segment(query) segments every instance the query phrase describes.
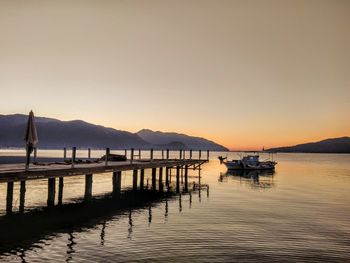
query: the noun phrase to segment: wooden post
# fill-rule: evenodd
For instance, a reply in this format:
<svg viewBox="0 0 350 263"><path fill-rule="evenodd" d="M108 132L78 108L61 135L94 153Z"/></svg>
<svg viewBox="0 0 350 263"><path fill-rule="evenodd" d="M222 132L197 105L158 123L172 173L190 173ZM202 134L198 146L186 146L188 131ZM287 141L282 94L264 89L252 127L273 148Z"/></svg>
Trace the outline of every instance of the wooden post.
<svg viewBox="0 0 350 263"><path fill-rule="evenodd" d="M130 155L131 163L132 163L134 159L134 148L131 148L131 157Z"/></svg>
<svg viewBox="0 0 350 263"><path fill-rule="evenodd" d="M209 150L207 150L207 161L209 161Z"/></svg>
<svg viewBox="0 0 350 263"><path fill-rule="evenodd" d="M164 149L161 150L162 154L162 160L164 160Z"/></svg>
<svg viewBox="0 0 350 263"><path fill-rule="evenodd" d="M67 150L65 147L63 150L63 159L66 160L67 156Z"/></svg>
<svg viewBox="0 0 350 263"><path fill-rule="evenodd" d="M152 168L152 190L155 191L156 189L156 168Z"/></svg>
<svg viewBox="0 0 350 263"><path fill-rule="evenodd" d="M25 199L26 185L26 181L21 181L20 184L20 199L19 212L22 213L24 212L25 203Z"/></svg>
<svg viewBox="0 0 350 263"><path fill-rule="evenodd" d="M12 213L13 197L13 192L14 182L8 182L7 185L7 189L6 206L6 214L10 214Z"/></svg>
<svg viewBox="0 0 350 263"><path fill-rule="evenodd" d="M58 198L58 205L62 205L63 203L63 191L64 183L64 179L63 177L59 177L59 183Z"/></svg>
<svg viewBox="0 0 350 263"><path fill-rule="evenodd" d="M185 168L185 192L188 192L188 165L186 165Z"/></svg>
<svg viewBox="0 0 350 263"><path fill-rule="evenodd" d="M137 184L138 174L138 170L133 170L133 191L137 191Z"/></svg>
<svg viewBox="0 0 350 263"><path fill-rule="evenodd" d="M192 148L190 151L190 155L189 159L192 159Z"/></svg>
<svg viewBox="0 0 350 263"><path fill-rule="evenodd" d="M121 192L121 175L122 177L121 171L116 171L114 172L113 173L113 196L115 197L119 197Z"/></svg>
<svg viewBox="0 0 350 263"><path fill-rule="evenodd" d="M159 170L159 191L162 192L163 190L163 178L162 180L163 174L163 167L160 167Z"/></svg>
<svg viewBox="0 0 350 263"><path fill-rule="evenodd" d="M199 150L199 160L201 160L201 150Z"/></svg>
<svg viewBox="0 0 350 263"><path fill-rule="evenodd" d="M180 168L178 165L176 168L176 193L179 193L180 191L180 177L179 179L180 175Z"/></svg>
<svg viewBox="0 0 350 263"><path fill-rule="evenodd" d="M47 203L48 207L53 207L55 202L55 178L49 178L48 181L48 196Z"/></svg>
<svg viewBox="0 0 350 263"><path fill-rule="evenodd" d="M76 147L73 147L72 150L72 161L71 159L72 163L72 168L74 168L76 156Z"/></svg>
<svg viewBox="0 0 350 263"><path fill-rule="evenodd" d="M167 149L166 152L166 159L169 160L169 149Z"/></svg>
<svg viewBox="0 0 350 263"><path fill-rule="evenodd" d="M165 179L167 188L169 185L169 172L170 168L168 167L166 167L166 172Z"/></svg>
<svg viewBox="0 0 350 263"><path fill-rule="evenodd" d="M141 159L141 149L139 149L139 159Z"/></svg>
<svg viewBox="0 0 350 263"><path fill-rule="evenodd" d="M91 148L88 148L88 159L91 159Z"/></svg>
<svg viewBox="0 0 350 263"><path fill-rule="evenodd" d="M150 152L150 160L153 161L153 149L151 149Z"/></svg>
<svg viewBox="0 0 350 263"><path fill-rule="evenodd" d="M181 161L182 157L182 150L179 150L179 158Z"/></svg>
<svg viewBox="0 0 350 263"><path fill-rule="evenodd" d="M183 159L186 159L185 154L186 156L186 151L184 149L183 152Z"/></svg>
<svg viewBox="0 0 350 263"><path fill-rule="evenodd" d="M124 152L126 159L127 157L127 149L125 149L125 154Z"/></svg>
<svg viewBox="0 0 350 263"><path fill-rule="evenodd" d="M92 191L93 175L91 174L86 174L85 177L85 192L84 197L85 201L90 201L92 198Z"/></svg>
<svg viewBox="0 0 350 263"><path fill-rule="evenodd" d="M110 152L110 148L106 148L105 161L105 166L109 165L108 164L108 160Z"/></svg>
<svg viewBox="0 0 350 263"><path fill-rule="evenodd" d="M140 174L140 189L143 190L144 188L144 169L141 169Z"/></svg>

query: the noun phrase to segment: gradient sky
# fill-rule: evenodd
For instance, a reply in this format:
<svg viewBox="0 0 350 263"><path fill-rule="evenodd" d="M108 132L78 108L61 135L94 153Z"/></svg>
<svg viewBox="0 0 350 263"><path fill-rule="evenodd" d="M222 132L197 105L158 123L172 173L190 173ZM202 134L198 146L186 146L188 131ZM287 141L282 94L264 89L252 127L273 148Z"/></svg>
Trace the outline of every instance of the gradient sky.
<svg viewBox="0 0 350 263"><path fill-rule="evenodd" d="M123 1L12 1L0 1L0 87L1 95L0 114L28 113L31 108L36 115L58 118L64 120L79 119L119 129L135 132L143 128L166 131L174 131L209 138L234 149L250 149L293 144L333 137L350 136L350 1L345 0L311 1L248 1L163 0Z"/></svg>

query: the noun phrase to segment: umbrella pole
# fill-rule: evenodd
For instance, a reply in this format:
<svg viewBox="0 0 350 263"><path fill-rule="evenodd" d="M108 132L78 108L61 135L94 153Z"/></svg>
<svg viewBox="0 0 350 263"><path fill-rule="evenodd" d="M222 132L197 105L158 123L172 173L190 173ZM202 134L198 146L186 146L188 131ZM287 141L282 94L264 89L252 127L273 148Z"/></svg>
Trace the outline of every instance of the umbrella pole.
<svg viewBox="0 0 350 263"><path fill-rule="evenodd" d="M26 161L25 170L27 171L29 169L30 157L30 150L28 145L26 148Z"/></svg>

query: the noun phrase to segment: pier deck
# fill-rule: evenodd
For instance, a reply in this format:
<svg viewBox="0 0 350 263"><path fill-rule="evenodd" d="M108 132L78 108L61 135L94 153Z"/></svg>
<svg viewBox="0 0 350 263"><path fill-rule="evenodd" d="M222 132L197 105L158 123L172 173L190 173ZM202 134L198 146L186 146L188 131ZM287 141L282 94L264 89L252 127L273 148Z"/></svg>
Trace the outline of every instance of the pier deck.
<svg viewBox="0 0 350 263"><path fill-rule="evenodd" d="M124 161L119 161L117 162L109 161L106 166L105 162L97 163L76 163L73 168L71 164L51 164L45 163L38 165L31 165L28 171L25 170L24 164L0 164L0 182L17 181L40 179L71 176L103 173L119 171L126 171L146 169L159 168L164 167L168 168L177 167L190 166L196 167L207 162L207 160L185 159L171 159L167 160L159 159L149 160L151 159L140 159L142 160Z"/></svg>

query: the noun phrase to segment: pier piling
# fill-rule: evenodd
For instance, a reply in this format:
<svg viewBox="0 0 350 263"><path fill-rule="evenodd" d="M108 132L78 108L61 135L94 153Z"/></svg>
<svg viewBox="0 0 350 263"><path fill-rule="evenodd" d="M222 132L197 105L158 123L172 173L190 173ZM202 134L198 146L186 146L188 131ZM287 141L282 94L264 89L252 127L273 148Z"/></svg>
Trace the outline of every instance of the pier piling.
<svg viewBox="0 0 350 263"><path fill-rule="evenodd" d="M48 196L47 203L48 207L53 207L55 202L55 178L49 178L48 181Z"/></svg>
<svg viewBox="0 0 350 263"><path fill-rule="evenodd" d="M140 172L140 190L143 190L144 188L144 169L141 169Z"/></svg>
<svg viewBox="0 0 350 263"><path fill-rule="evenodd" d="M133 190L136 191L137 191L137 184L138 174L138 170L133 170Z"/></svg>
<svg viewBox="0 0 350 263"><path fill-rule="evenodd" d="M58 198L58 205L62 205L63 203L63 191L64 183L64 179L63 177L59 177L59 183Z"/></svg>
<svg viewBox="0 0 350 263"><path fill-rule="evenodd" d="M180 191L180 168L178 165L176 168L176 193L179 193Z"/></svg>
<svg viewBox="0 0 350 263"><path fill-rule="evenodd" d="M152 190L155 191L156 189L156 168L152 168Z"/></svg>
<svg viewBox="0 0 350 263"><path fill-rule="evenodd" d="M20 182L20 199L19 212L22 213L24 212L25 202L26 185L26 180L25 182L24 180Z"/></svg>
<svg viewBox="0 0 350 263"><path fill-rule="evenodd" d="M160 167L159 170L159 191L162 192L163 190L163 178L162 180L163 174L163 167Z"/></svg>
<svg viewBox="0 0 350 263"><path fill-rule="evenodd" d="M93 175L91 174L86 174L85 177L85 192L84 197L85 201L90 201L92 198L92 191Z"/></svg>
<svg viewBox="0 0 350 263"><path fill-rule="evenodd" d="M13 201L13 192L14 182L8 182L7 185L7 190L6 207L6 213L8 214L12 213Z"/></svg>
<svg viewBox="0 0 350 263"><path fill-rule="evenodd" d="M117 171L113 172L113 179L112 177L113 185L113 196L115 197L119 197L121 192L121 175L122 177L121 171Z"/></svg>

